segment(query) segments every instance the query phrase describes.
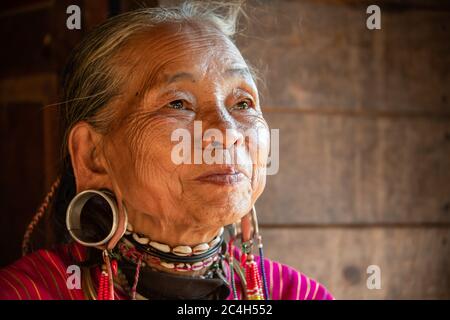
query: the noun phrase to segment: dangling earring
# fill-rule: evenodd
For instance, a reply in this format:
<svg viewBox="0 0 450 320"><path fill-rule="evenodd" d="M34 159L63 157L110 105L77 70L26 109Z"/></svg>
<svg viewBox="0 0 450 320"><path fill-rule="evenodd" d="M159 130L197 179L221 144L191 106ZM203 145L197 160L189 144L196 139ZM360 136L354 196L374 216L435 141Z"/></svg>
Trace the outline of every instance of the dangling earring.
<svg viewBox="0 0 450 320"><path fill-rule="evenodd" d="M236 223L232 223L234 224L229 225L227 229L229 233L229 238L227 246L228 256L228 260L230 272L230 285L233 296L233 300L239 300L238 297L235 280L234 275L234 243L237 237L237 230Z"/></svg>
<svg viewBox="0 0 450 320"><path fill-rule="evenodd" d="M73 239L79 243L85 246L98 248L103 251L103 264L100 278L99 289L97 296L98 300L114 300L114 295L113 274L117 276L117 260L110 260L110 250L115 246L117 242L125 233L128 219L125 207L120 211L118 208L117 203L112 193L108 191L86 190L76 195L69 204L66 215L66 225L69 232ZM90 231L87 221L92 222ZM106 235L100 234L99 236L99 231L106 233ZM106 207L108 212L104 212Z"/></svg>
<svg viewBox="0 0 450 320"><path fill-rule="evenodd" d="M260 300L269 299L269 295L267 285L264 264L264 260L262 238L260 234L255 207L253 205L251 212L241 219L241 233L242 257L241 263L245 270L245 274L247 286L247 298L250 300ZM253 246L253 242L256 237L258 247L260 262L260 268L262 279L261 278L256 261L252 252Z"/></svg>

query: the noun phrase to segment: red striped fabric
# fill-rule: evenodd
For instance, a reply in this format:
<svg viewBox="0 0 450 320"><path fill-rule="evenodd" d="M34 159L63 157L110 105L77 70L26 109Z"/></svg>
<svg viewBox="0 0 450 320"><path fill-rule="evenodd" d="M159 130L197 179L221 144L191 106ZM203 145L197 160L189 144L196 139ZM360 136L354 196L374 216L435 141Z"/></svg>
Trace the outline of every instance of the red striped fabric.
<svg viewBox="0 0 450 320"><path fill-rule="evenodd" d="M20 259L11 265L0 270L0 299L22 300L26 299L39 300L51 300L62 299L67 300L84 299L84 295L81 289L69 289L66 283L68 274L66 272L68 265L76 263L76 261L71 259L69 254L69 250L74 250L76 246L63 246L58 250L54 251L46 250L39 250ZM81 250L77 247L76 250Z"/></svg>
<svg viewBox="0 0 450 320"><path fill-rule="evenodd" d="M70 274L66 273L68 266L84 261L85 253L85 248L78 244L63 245L57 250L39 250L20 259L14 263L0 270L0 299L19 300L82 300L86 299L82 289L68 289L67 280ZM291 267L265 258L264 263L270 298L274 300L328 300L334 299L324 286ZM239 300L243 297L241 282L239 277L235 273L235 279ZM116 291L116 299L128 299L123 292ZM241 252L236 247L234 253L237 261L240 261ZM94 283L98 282L98 276L94 271ZM227 264L227 277L230 273L229 266ZM226 299L233 299L232 294ZM260 257L256 257L258 264Z"/></svg>
<svg viewBox="0 0 450 320"><path fill-rule="evenodd" d="M265 258L264 261L264 267L268 284L269 298L271 300L333 300L333 297L324 286L315 280L308 277L302 273L291 267ZM242 288L239 276L235 273L235 280L239 299L242 299ZM234 256L237 261L241 261L241 252L236 246L234 249ZM256 256L255 258L259 267L260 261L259 256ZM233 300L233 294L231 293L226 300Z"/></svg>

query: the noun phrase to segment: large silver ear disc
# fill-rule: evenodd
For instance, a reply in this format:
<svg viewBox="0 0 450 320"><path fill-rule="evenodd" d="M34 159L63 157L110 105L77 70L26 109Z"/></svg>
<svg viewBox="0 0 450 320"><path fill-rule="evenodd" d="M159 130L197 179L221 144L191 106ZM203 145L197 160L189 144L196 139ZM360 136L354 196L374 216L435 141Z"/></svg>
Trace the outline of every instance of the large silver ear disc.
<svg viewBox="0 0 450 320"><path fill-rule="evenodd" d="M106 245L116 232L118 228L119 212L116 201L112 193L108 191L86 190L76 195L71 201L67 209L66 218L66 225L69 232L73 239L84 246L95 247L100 247Z"/></svg>

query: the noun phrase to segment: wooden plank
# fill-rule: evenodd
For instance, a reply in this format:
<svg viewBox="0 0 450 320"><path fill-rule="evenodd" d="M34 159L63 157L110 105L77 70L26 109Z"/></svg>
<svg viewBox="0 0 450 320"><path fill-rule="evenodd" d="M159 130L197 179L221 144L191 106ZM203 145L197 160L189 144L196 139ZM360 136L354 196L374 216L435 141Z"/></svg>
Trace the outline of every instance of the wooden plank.
<svg viewBox="0 0 450 320"><path fill-rule="evenodd" d="M118 2L119 8L118 8L120 12L125 12L142 8L146 8L157 7L159 1L157 0L143 0L139 1L131 0L119 0Z"/></svg>
<svg viewBox="0 0 450 320"><path fill-rule="evenodd" d="M12 104L34 104L38 109L34 112L42 114L44 139L46 142L40 152L44 155L45 173L45 180L44 189L49 188L56 177L59 164L60 156L61 134L59 124L58 111L57 88L58 82L57 75L53 73L41 73L25 76L20 76L12 78L6 78L0 79L0 107L9 106Z"/></svg>
<svg viewBox="0 0 450 320"><path fill-rule="evenodd" d="M84 15L84 27L83 25L84 32L92 30L95 27L102 23L108 18L110 1L106 0L101 0L93 2L94 1L89 1L83 0L82 11Z"/></svg>
<svg viewBox="0 0 450 320"><path fill-rule="evenodd" d="M394 228L390 229L378 228L360 229L356 228L310 229L271 229L263 228L262 233L266 256L273 260L282 262L292 266L324 284L337 299L450 299L450 294L450 228ZM378 265L381 270L381 289L368 289L366 283L368 277L367 270L368 265Z"/></svg>
<svg viewBox="0 0 450 320"><path fill-rule="evenodd" d="M415 4L401 6L382 1L382 30L370 31L366 28L367 4L352 2L348 6L332 1L273 1L269 2L251 1L247 11L251 12L250 21L243 31L243 36L237 37L237 42L244 56L259 70L265 86L261 86L264 104L280 108L373 110L377 111L450 113L449 95L450 89L450 10L414 10Z"/></svg>
<svg viewBox="0 0 450 320"><path fill-rule="evenodd" d="M44 194L44 180L45 176L44 165L44 151L43 114L41 110L41 105L27 103L3 105L0 109L0 141L0 153L2 157L2 164L0 168L0 187L1 191L0 200L2 207L2 213L0 217L0 225L4 226L0 243L0 267L20 257L21 249L21 243L25 229L43 198Z"/></svg>
<svg viewBox="0 0 450 320"><path fill-rule="evenodd" d="M84 6L86 0L57 0L51 9L50 16L51 21L49 22L51 30L50 37L50 46L52 58L51 58L55 65L55 70L59 76L61 75L68 58L75 46L81 41L82 37L89 29L87 18L88 14L86 9ZM67 19L69 15L66 12L68 5L78 5L81 10L81 30L69 30L66 25ZM91 15L100 15L103 13L99 10L98 12L89 14ZM96 3L102 1L94 1ZM89 3L94 2L89 0Z"/></svg>
<svg viewBox="0 0 450 320"><path fill-rule="evenodd" d="M58 82L57 75L53 73L38 73L25 76L20 76L4 78L0 79L0 103L4 104L21 102L47 104L58 102L56 100L52 101L51 99L56 99L56 95Z"/></svg>
<svg viewBox="0 0 450 320"><path fill-rule="evenodd" d="M1 2L0 11L0 19L6 16L12 16L26 12L44 9L51 7L53 4L54 0L21 0L20 2L12 0L5 0Z"/></svg>
<svg viewBox="0 0 450 320"><path fill-rule="evenodd" d="M269 224L336 223L401 223L450 222L450 118L421 118L357 117L292 113L265 113L271 129L278 128L280 137L280 168L276 175L268 176L266 189L256 204L261 217L261 223Z"/></svg>
<svg viewBox="0 0 450 320"><path fill-rule="evenodd" d="M80 0L63 0L59 1L50 1L39 3L42 5L30 6L28 10L14 10L0 17L0 34L5 44L0 52L0 76L5 77L26 75L31 73L54 72L60 72L63 64L67 58L70 51L79 40L83 31L73 30L66 29L66 20L68 16L66 13L66 9L69 5L74 4L80 5Z"/></svg>
<svg viewBox="0 0 450 320"><path fill-rule="evenodd" d="M14 76L34 72L41 72L55 69L55 64L52 60L51 25L50 12L46 6L37 10L27 11L17 15L6 16L0 19L0 34L4 44L0 53L0 74L2 77L7 76Z"/></svg>
<svg viewBox="0 0 450 320"><path fill-rule="evenodd" d="M394 11L417 10L450 10L450 4L443 2L435 2L427 0L382 0L375 3L371 0L315 0L315 2L321 2L329 4L335 4L353 6L368 6L374 4L381 6L385 10Z"/></svg>

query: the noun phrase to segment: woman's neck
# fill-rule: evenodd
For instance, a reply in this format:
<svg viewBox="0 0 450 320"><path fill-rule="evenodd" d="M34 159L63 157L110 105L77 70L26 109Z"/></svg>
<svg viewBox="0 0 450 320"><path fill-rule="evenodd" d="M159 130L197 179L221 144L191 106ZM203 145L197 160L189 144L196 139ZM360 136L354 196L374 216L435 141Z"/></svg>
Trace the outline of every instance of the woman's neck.
<svg viewBox="0 0 450 320"><path fill-rule="evenodd" d="M141 251L143 246L151 250L165 254L172 255L177 262L164 261L157 258L157 254L148 254L148 250L143 256L144 265L158 271L179 275L197 277L204 275L209 270L211 265L217 260L219 251L217 247L223 232L223 227L205 229L193 228L189 226L180 227L174 223L163 226L159 222L157 225L153 224L151 218L136 215L129 220L126 234L136 243ZM216 253L212 256L193 263L191 258L200 257L201 254L207 254L208 251Z"/></svg>
<svg viewBox="0 0 450 320"><path fill-rule="evenodd" d="M133 214L128 217L129 222L133 228L133 232L143 235L149 239L156 242L165 244L171 247L182 246L189 246L193 247L201 243L206 243L212 240L221 230L222 226L218 225L199 226L198 224L192 223L183 224L178 221L165 221L160 218L156 219L149 215L141 213L143 214Z"/></svg>

